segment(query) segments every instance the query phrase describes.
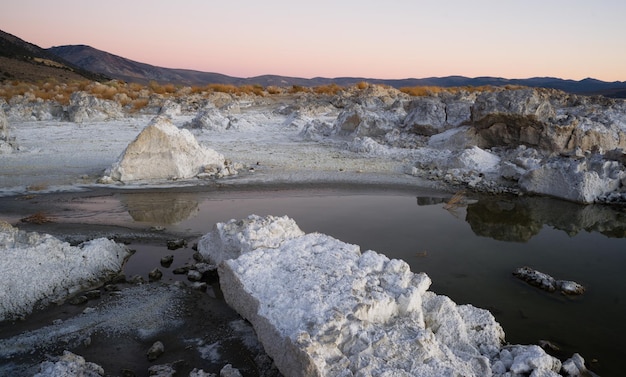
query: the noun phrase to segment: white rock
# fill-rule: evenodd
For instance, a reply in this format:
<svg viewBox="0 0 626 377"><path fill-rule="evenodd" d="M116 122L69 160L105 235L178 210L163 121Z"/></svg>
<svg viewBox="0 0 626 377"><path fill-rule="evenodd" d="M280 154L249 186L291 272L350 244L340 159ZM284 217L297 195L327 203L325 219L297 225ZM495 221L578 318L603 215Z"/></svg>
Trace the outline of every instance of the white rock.
<svg viewBox="0 0 626 377"><path fill-rule="evenodd" d="M258 248L277 248L286 240L300 236L304 234L293 220L286 216L280 217L271 216L263 217L252 215L245 219L237 220L233 219L226 223L216 223L211 232L203 236L198 243L198 250L204 259L217 266L224 260L236 258L242 254Z"/></svg>
<svg viewBox="0 0 626 377"><path fill-rule="evenodd" d="M205 166L212 166L217 174L227 175L231 173L225 168L225 160L223 156L214 150L202 147L188 130L176 128L166 117L156 117L137 137L134 141L129 144L116 163L105 172L104 182L108 179L113 181L128 182L146 180L161 180L166 179L171 180L192 178L203 172Z"/></svg>
<svg viewBox="0 0 626 377"><path fill-rule="evenodd" d="M74 247L50 235L21 231L6 223L0 222L0 251L3 261L0 265L0 321L30 313L37 306L43 306L56 301L61 301L81 290L89 288L118 273L131 253L125 246L104 238L93 240Z"/></svg>
<svg viewBox="0 0 626 377"><path fill-rule="evenodd" d="M121 106L118 102L97 98L92 95L80 91L72 94L70 98L70 104L68 108L68 116L70 121L78 123L88 121L101 121L125 117Z"/></svg>
<svg viewBox="0 0 626 377"><path fill-rule="evenodd" d="M204 246L203 254L219 263L220 284L227 302L252 324L264 348L285 376L368 376L372 375L423 376L462 375L466 376L507 375L514 373L533 373L539 376L557 375L561 365L559 360L548 355L538 346L502 346L505 333L489 312L469 305L457 305L449 298L427 291L431 280L424 274L413 274L404 261L391 260L373 251L360 252L359 246L347 244L323 234L304 234L287 218L252 216L239 224L233 220L227 224L217 224ZM270 247L261 242L259 235L270 232ZM288 236L280 242L281 234Z"/></svg>
<svg viewBox="0 0 626 377"><path fill-rule="evenodd" d="M94 377L105 376L104 368L94 363L86 362L84 358L68 351L64 351L63 355L59 357L57 361L54 362L48 361L41 363L39 367L39 372L34 375L34 377L66 377L71 376Z"/></svg>
<svg viewBox="0 0 626 377"><path fill-rule="evenodd" d="M625 175L617 161L602 161L598 162L589 160L555 159L523 175L519 181L520 187L527 192L553 196L580 203L593 203L600 197L619 189L621 185L621 178Z"/></svg>

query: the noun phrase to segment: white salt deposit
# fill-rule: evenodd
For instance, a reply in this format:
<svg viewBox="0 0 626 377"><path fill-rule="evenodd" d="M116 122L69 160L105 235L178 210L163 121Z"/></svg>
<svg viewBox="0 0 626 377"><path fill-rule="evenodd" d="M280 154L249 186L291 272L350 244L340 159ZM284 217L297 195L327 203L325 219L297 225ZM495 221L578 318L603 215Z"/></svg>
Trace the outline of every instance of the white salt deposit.
<svg viewBox="0 0 626 377"><path fill-rule="evenodd" d="M287 376L369 376L373 375L418 376L461 375L465 376L510 375L514 373L532 373L545 376L558 375L562 363L536 346L503 346L504 332L489 312L469 305L457 305L447 297L428 291L430 280L426 274L413 274L405 262L388 258L373 251L361 252L358 246L345 243L326 235L317 233L303 234L294 222L284 217L265 217L251 216L244 220L218 224L199 246L199 251L219 266L220 284L226 301L252 324L262 344L281 372Z"/></svg>
<svg viewBox="0 0 626 377"><path fill-rule="evenodd" d="M144 180L171 180L191 178L214 170L214 174L229 175L236 172L232 171L225 166L225 157L214 150L202 147L188 130L176 128L167 117L156 117L137 137L126 149L117 161L110 169L105 172L104 182L111 181L129 182Z"/></svg>
<svg viewBox="0 0 626 377"><path fill-rule="evenodd" d="M123 263L132 254L125 246L104 238L96 239L74 247L50 235L21 231L4 222L0 222L0 250L3 260L0 266L0 321L28 314L37 306L44 306L52 302L62 301L80 291L100 284L104 280L120 273Z"/></svg>

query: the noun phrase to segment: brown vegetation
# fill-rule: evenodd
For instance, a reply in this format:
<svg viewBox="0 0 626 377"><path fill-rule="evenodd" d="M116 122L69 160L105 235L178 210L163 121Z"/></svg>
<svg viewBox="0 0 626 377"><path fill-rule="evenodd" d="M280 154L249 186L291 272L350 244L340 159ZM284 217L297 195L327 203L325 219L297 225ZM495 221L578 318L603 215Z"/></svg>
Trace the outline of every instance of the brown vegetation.
<svg viewBox="0 0 626 377"><path fill-rule="evenodd" d="M401 87L399 90L404 93L408 94L412 96L425 96L436 95L442 93L446 93L455 94L463 92L470 93L477 92L481 92L492 91L496 88L492 86L473 86L451 87L427 86L415 86L413 87Z"/></svg>
<svg viewBox="0 0 626 377"><path fill-rule="evenodd" d="M53 221L52 217L49 216L41 212L37 212L37 213L21 219L20 221L24 223L28 223L40 225L46 223L54 222Z"/></svg>

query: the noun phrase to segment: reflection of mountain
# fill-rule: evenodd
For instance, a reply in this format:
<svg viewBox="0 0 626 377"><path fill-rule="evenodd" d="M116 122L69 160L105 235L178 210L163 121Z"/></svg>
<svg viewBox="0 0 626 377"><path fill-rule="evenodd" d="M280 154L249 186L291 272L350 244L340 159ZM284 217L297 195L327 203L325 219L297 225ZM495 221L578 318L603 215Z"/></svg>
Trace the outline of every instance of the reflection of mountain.
<svg viewBox="0 0 626 377"><path fill-rule="evenodd" d="M198 212L198 201L195 194L189 193L178 193L161 192L157 193L130 193L122 196L122 200L132 218L136 221L165 225L178 223L190 217Z"/></svg>
<svg viewBox="0 0 626 377"><path fill-rule="evenodd" d="M494 197L481 199L475 203L468 205L466 219L475 234L505 241L526 242L539 233L543 225L548 225L565 232L570 235L574 235L583 230L589 232L598 232L609 237L626 238L626 213L623 209L597 205L581 205L574 203L547 198L531 197L524 197L498 198Z"/></svg>

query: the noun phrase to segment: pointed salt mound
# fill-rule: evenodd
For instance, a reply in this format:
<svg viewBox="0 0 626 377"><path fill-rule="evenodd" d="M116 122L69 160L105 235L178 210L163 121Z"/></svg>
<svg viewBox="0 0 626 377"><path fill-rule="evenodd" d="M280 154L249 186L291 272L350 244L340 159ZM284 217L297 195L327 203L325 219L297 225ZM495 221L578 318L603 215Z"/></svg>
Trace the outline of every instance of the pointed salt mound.
<svg viewBox="0 0 626 377"><path fill-rule="evenodd" d="M361 252L358 246L345 243L326 235L317 233L303 234L293 221L284 217L259 217L254 215L242 220L219 224L199 244L200 254L218 264L220 284L225 300L252 324L260 341L284 376L480 376L503 375L513 370L528 372L537 371L538 375L556 375L561 366L560 361L548 355L540 347L520 346L514 350L502 348L505 334L490 312L468 305L457 305L447 297L427 291L431 282L428 275L412 273L405 262L388 258L373 251Z"/></svg>
<svg viewBox="0 0 626 377"><path fill-rule="evenodd" d="M224 157L214 150L202 147L188 130L179 129L165 117L156 117L137 137L134 141L130 143L117 162L105 172L102 182L117 181L124 182L158 180L171 180L192 178L200 175L207 176L223 176L237 174L236 170L226 165Z"/></svg>
<svg viewBox="0 0 626 377"><path fill-rule="evenodd" d="M124 263L131 253L125 246L104 238L96 239L74 247L50 235L21 231L6 223L0 222L0 254L3 258L0 269L0 321L19 317L29 313L38 306L44 306L53 302L62 301L83 290L98 286L101 282L118 274L121 270Z"/></svg>

